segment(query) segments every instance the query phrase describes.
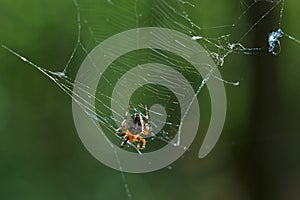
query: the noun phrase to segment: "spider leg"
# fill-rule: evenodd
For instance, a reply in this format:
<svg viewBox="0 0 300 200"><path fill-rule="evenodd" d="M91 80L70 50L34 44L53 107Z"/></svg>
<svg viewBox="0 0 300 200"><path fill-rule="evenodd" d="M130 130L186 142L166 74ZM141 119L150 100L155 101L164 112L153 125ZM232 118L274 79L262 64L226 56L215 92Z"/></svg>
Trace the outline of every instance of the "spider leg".
<svg viewBox="0 0 300 200"><path fill-rule="evenodd" d="M126 121L127 117L130 107L130 105L128 105L128 107L125 112L123 120L121 124L121 128L120 126L119 128L115 130L115 133L121 136L124 136L123 133L119 133L120 129L122 131L126 131L127 127L127 125Z"/></svg>
<svg viewBox="0 0 300 200"><path fill-rule="evenodd" d="M146 113L145 120L145 129L143 130L143 134L146 135L148 135L149 131L149 118L148 120L149 116L149 112L147 106L145 106Z"/></svg>
<svg viewBox="0 0 300 200"><path fill-rule="evenodd" d="M120 147L123 148L127 143L129 139L127 136L124 141L121 143Z"/></svg>
<svg viewBox="0 0 300 200"><path fill-rule="evenodd" d="M141 149L138 145L138 149L142 150L145 149L146 144L146 140L144 138L140 137L140 140L138 143L139 146L140 141L144 144L142 146Z"/></svg>
<svg viewBox="0 0 300 200"><path fill-rule="evenodd" d="M128 114L130 107L130 106L129 104L125 112L122 124L121 123L121 128L122 130L126 130L127 126L127 122L126 124Z"/></svg>
<svg viewBox="0 0 300 200"><path fill-rule="evenodd" d="M136 138L137 144L136 149L139 150L143 150L144 149L146 145L146 141L143 137L139 136L137 137ZM142 142L143 143L142 147L140 147L140 143Z"/></svg>
<svg viewBox="0 0 300 200"><path fill-rule="evenodd" d="M140 148L140 144L141 138L139 137L136 138L137 142L137 146L136 147L138 151Z"/></svg>
<svg viewBox="0 0 300 200"><path fill-rule="evenodd" d="M124 131L123 133L118 131L121 129L116 129L115 131L115 135L116 134L120 136L125 136L126 134Z"/></svg>

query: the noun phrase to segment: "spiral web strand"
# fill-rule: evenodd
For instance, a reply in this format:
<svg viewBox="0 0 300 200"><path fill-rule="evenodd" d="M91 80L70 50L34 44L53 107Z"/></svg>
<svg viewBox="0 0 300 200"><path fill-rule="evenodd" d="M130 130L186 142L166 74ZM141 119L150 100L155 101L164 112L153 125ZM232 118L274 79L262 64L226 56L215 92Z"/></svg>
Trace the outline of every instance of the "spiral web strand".
<svg viewBox="0 0 300 200"><path fill-rule="evenodd" d="M237 18L236 22L228 25L222 25L210 27L202 27L197 20L195 15L192 16L187 10L195 10L200 6L199 2L186 0L166 1L168 0L157 0L147 1L148 10L144 10L145 2L137 0L132 1L124 0L111 0L94 2L93 0L72 0L77 10L77 38L74 48L68 61L62 71L58 72L54 72L32 62L27 58L19 54L15 51L4 45L1 46L11 53L38 70L48 77L79 105L82 110L90 119L97 128L104 127L111 132L121 124L124 113L115 111L107 105L106 101L114 102L118 105L120 110L125 110L118 101L105 93L101 89L96 91L85 84L76 83L74 78L67 74L73 70L73 61L79 51L87 57L92 48L100 43L113 33L118 33L130 29L149 26L167 28L177 30L190 36L191 40L195 40L205 47L216 64L217 67L222 67L227 56L234 54L252 54L263 53L266 51L276 55L280 52L280 38L285 37L295 42L300 44L300 40L286 33L282 26L282 19L284 15L285 0L254 0L251 4L244 1L240 1L241 13ZM185 60L178 59L175 55L155 49L150 49L123 58L115 63L112 64L111 69L114 74L120 74L120 76L134 65L151 62L156 63L163 63L176 67L178 71L184 72L192 77L194 77L191 82L195 91L195 99L205 86L210 79L215 79L230 85L237 86L239 82L230 81L224 80L220 77L214 74L215 68L209 65L203 64L203 68L207 71L207 76L201 78ZM170 143L174 137L171 132L176 132L180 127L178 116L169 121L170 115L163 113L156 113L150 110L150 127L150 132L155 129L159 130L157 134L153 134L147 139L151 147L151 141L160 141L162 145ZM279 11L278 29L269 33L267 47L249 47L244 40L267 16L277 8ZM239 29L239 24L250 9L262 3L269 5L269 8L260 15L251 25L246 27L243 31L236 34ZM175 106L182 102L173 101L168 91L161 90L152 85L147 85L141 94L145 99L146 94L151 92L154 97L156 95L168 104L170 112L176 112ZM115 158L119 163L123 183L128 199L132 199L132 195L129 189L125 175L122 171L122 163L119 162L119 156L115 148L114 143L119 144L123 139L116 135L112 134L110 135L105 135L106 140L115 153ZM100 110L94 111L92 106L82 98L82 94L92 96L99 105L103 106L105 110L109 110L114 116L108 115ZM145 113L144 109L145 103L130 102L133 108L130 112L136 112ZM180 144L180 132L179 130L177 142L173 144L183 149L189 148ZM100 12L102 6L114 10L112 14ZM208 33L214 33L215 29L222 34L216 37L204 36ZM137 151L143 159L143 152L134 148L134 144L128 143L132 151ZM108 76L104 74L102 81L108 85L112 84ZM74 94L73 91L75 84L80 86L79 90L81 94ZM139 63L132 64L132 59L136 58L136 55L140 56ZM168 118L156 119L151 117L152 116L165 116ZM168 71L159 71L159 69L154 69L162 73L168 74ZM147 79L147 75L136 79ZM168 130L161 129L162 123ZM158 82L164 76L156 78ZM89 37L83 37L83 32ZM179 87L185 87L184 83ZM125 69L119 67L122 65Z"/></svg>

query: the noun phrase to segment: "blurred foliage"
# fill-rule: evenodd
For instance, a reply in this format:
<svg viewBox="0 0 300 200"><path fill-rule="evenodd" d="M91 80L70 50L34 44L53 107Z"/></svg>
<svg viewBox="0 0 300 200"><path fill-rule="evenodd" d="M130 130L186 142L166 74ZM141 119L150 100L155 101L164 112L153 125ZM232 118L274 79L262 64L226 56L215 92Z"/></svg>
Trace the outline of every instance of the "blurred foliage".
<svg viewBox="0 0 300 200"><path fill-rule="evenodd" d="M298 122L300 118L299 95L300 63L299 54L300 44L283 37L281 55L274 57L268 54L247 55L235 54L228 56L221 70L224 80L240 81L241 85L237 87L226 85L228 100L227 120L221 138L212 152L203 160L198 159L197 154L209 119L207 101L201 101L201 127L197 136L189 151L169 168L146 174L125 174L130 191L134 199L177 199L242 200L255 199L252 191L245 182L245 174L238 172L244 169L239 160L241 156L249 160L256 147L262 145L280 152L285 160L276 160L284 166L276 173L281 174L281 191L273 191L280 194L277 199L298 199L300 180L300 140ZM25 199L58 199L126 199L127 196L121 174L103 165L93 158L83 146L77 134L72 120L71 99L52 82L33 68L3 49L0 49L0 199ZM76 43L77 35L76 8L71 0L60 1L32 0L0 0L0 43L8 46L38 64L54 71L62 70L66 64ZM277 64L277 75L280 83L276 89L282 102L278 107L282 129L271 133L268 137L251 137L253 114L264 108L257 108L255 102L263 99L255 94L258 87L263 87L263 83L254 83L256 75L254 61L257 57L272 57ZM197 9L191 9L191 16L199 24L205 27L232 24L239 14L240 1L194 1L197 5ZM283 18L283 31L300 38L300 29L298 20L300 3L294 0L286 2ZM107 22L102 30L107 37L121 30ZM76 55L73 64L75 69L79 66L83 56ZM113 15L113 11L101 6L100 0L96 8ZM203 33L207 38L219 33L209 29ZM200 99L208 99L208 94L205 89L200 95ZM268 72L262 68L261 72L269 82ZM260 177L261 175L250 170L248 175ZM249 42L256 39L253 35L249 34ZM89 18L87 8L82 14ZM266 167L258 162L252 166ZM248 151L240 151L246 147ZM99 37L99 41L106 39ZM268 116L271 121L273 116Z"/></svg>

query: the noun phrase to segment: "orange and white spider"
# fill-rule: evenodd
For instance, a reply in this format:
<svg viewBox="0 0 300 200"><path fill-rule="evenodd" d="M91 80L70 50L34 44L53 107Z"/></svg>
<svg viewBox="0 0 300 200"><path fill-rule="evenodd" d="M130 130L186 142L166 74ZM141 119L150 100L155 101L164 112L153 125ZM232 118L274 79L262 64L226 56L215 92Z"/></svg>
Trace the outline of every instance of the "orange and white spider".
<svg viewBox="0 0 300 200"><path fill-rule="evenodd" d="M131 116L131 118L127 125L127 118L130 107L130 104L125 112L125 113L123 121L121 125L122 126L115 130L115 133L120 136L124 137L125 140L121 143L121 148L122 148L126 145L128 141L132 144L136 142L137 143L136 148L138 150L142 150L144 149L146 145L146 140L140 135L148 135L149 131L148 117L149 113L147 106L145 106L146 113L145 118L145 123L140 113L136 113ZM143 143L141 148L140 145L141 141Z"/></svg>

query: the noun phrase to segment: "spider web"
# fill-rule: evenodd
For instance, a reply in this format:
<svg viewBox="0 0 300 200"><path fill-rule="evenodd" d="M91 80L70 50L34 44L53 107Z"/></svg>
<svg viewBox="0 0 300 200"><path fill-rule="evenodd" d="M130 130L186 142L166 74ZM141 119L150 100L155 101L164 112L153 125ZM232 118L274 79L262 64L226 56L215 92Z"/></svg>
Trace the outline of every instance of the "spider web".
<svg viewBox="0 0 300 200"><path fill-rule="evenodd" d="M222 21L218 24L203 25L205 17L198 12L205 6L205 1L185 0L151 0L147 1L109 0L105 1L83 0L72 0L77 11L77 38L74 48L68 61L61 71L56 72L38 65L3 44L2 47L41 72L49 78L68 95L75 100L84 112L97 127L104 129L107 143L118 145L122 142L123 138L111 133L121 124L126 107L119 103L120 99L112 98L112 92L113 88L125 73L137 66L147 63L158 63L170 66L189 78L189 83L182 83L180 87L185 88L186 84L190 84L195 92L196 99L200 91L204 90L206 82L212 78L233 86L238 86L240 82L224 80L215 74L213 66L203 66L207 72L207 77L201 77L189 62L170 52L154 49L143 49L126 54L114 61L102 76L96 92L86 85L75 82L75 75L78 69L77 57L86 57L93 48L103 41L111 36L130 29L145 27L158 27L176 30L189 35L191 39L200 43L209 53L219 69L223 66L227 57L233 54L242 54L246 55L257 54L272 54L276 55L281 52L280 39L285 37L300 44L300 41L287 33L282 26L285 4L284 0L256 0L248 2L242 1L233 4L230 9L237 10L231 21ZM180 101L168 88L153 84L147 84L136 90L129 100L131 107L129 115L136 112L145 114L145 105L154 106L160 105L165 108L165 112L155 112L155 109L150 109L150 135L147 139L147 147L145 152L151 152L161 148L167 144L172 143L180 126ZM266 34L266 41L265 46L251 46L252 31L269 19L270 15L275 13L276 18L270 21L277 21L275 29ZM93 95L96 100L96 113L84 100L81 96L82 94ZM128 199L132 199L132 195L123 172L121 173ZM134 144L129 143L125 151L138 152L142 157L144 152L136 150ZM249 23L247 16L251 9L257 9L257 15ZM130 79L119 84L123 86L133 84L135 80ZM180 145L180 138L176 143L179 148L186 149L190 147ZM171 74L170 70L163 72L158 68L152 70L162 73ZM75 84L82 93L74 94ZM117 110L110 108L111 101L117 106ZM147 75L135 78L147 80ZM115 150L115 160L120 160ZM123 163L118 163L121 172ZM158 83L162 77L157 77Z"/></svg>

